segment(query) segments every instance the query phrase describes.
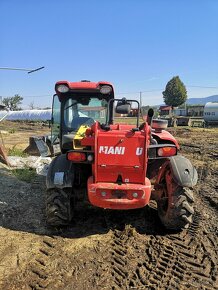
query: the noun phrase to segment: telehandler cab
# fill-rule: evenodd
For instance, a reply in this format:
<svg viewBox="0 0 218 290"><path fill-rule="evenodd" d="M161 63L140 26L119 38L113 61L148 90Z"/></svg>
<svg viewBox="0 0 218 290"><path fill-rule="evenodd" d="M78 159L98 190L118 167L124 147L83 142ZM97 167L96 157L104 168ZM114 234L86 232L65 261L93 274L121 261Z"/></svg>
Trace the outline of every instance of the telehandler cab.
<svg viewBox="0 0 218 290"><path fill-rule="evenodd" d="M135 209L145 207L151 199L156 201L158 213L161 221L166 228L176 230L187 228L192 221L193 213L193 195L192 188L197 184L197 172L188 159L178 154L179 146L175 138L166 130L167 120L152 119L154 110L150 109L143 123L139 125L140 113L139 103L133 100L115 99L113 85L107 82L94 82L84 81L78 82L58 81L55 86L56 93L53 98L52 121L52 143L59 142L61 154L55 157L51 163L48 172L46 182L47 189L46 200L46 209L47 223L52 226L60 226L69 224L73 216L78 193L87 194L89 202L94 206L117 210ZM115 122L114 114L129 114L133 103L138 107L138 114L135 125L121 124Z"/></svg>

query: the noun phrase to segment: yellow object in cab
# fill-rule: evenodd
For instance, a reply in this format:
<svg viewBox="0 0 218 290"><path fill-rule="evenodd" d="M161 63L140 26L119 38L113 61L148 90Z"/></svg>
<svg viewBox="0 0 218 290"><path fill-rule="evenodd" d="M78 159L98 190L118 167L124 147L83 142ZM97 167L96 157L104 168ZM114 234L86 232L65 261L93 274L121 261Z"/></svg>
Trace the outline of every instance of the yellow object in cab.
<svg viewBox="0 0 218 290"><path fill-rule="evenodd" d="M89 129L89 126L85 125L81 125L78 130L73 140L73 149L83 149L86 147L82 146L81 145L81 138L82 140L85 136L85 133L88 127Z"/></svg>

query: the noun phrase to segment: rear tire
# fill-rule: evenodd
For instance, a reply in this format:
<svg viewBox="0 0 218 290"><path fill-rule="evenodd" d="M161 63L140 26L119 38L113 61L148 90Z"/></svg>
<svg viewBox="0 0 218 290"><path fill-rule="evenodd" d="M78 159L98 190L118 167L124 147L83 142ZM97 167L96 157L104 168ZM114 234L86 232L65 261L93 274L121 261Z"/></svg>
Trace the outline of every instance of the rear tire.
<svg viewBox="0 0 218 290"><path fill-rule="evenodd" d="M164 180L162 182L163 189L163 194L161 198L157 203L158 209L158 214L160 219L162 223L167 229L174 230L180 230L184 228L188 228L191 223L192 223L194 211L193 204L194 201L193 192L191 189L177 185L172 178L170 169L167 168Z"/></svg>
<svg viewBox="0 0 218 290"><path fill-rule="evenodd" d="M188 228L188 227L190 223L191 225L194 212L193 205L192 207L193 199L193 194L191 190L187 188L184 188L180 187L175 191L171 197L171 203L169 204L168 198L164 198L159 201L158 204L158 213L161 220L163 224L167 229L176 230L180 230L183 228Z"/></svg>
<svg viewBox="0 0 218 290"><path fill-rule="evenodd" d="M53 226L60 226L67 225L71 222L73 215L72 191L70 188L66 188L62 189L55 188L53 189L48 189L46 193L46 212L47 224Z"/></svg>

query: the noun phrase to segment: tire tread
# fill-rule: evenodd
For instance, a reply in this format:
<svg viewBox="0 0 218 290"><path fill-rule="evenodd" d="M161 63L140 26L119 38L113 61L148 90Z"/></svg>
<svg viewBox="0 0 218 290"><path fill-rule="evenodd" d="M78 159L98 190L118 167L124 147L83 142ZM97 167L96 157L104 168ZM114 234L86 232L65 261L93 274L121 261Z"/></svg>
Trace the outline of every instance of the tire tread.
<svg viewBox="0 0 218 290"><path fill-rule="evenodd" d="M166 228L172 230L180 230L184 228L188 228L188 227L190 223L191 225L194 212L193 204L194 200L193 193L189 188L183 187L178 187L172 195L171 197L172 203L168 207L166 211L163 211L161 199L158 203L158 211L159 217Z"/></svg>
<svg viewBox="0 0 218 290"><path fill-rule="evenodd" d="M71 195L71 189L59 189L55 188L53 189L48 189L46 193L46 220L48 225L53 226L61 226L69 224L72 218L72 214Z"/></svg>

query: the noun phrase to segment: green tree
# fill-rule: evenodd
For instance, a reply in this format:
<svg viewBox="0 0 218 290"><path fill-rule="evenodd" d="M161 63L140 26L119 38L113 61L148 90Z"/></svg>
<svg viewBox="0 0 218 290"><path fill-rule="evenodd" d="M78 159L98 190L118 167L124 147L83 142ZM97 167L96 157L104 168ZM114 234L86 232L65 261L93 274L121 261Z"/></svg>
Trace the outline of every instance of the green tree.
<svg viewBox="0 0 218 290"><path fill-rule="evenodd" d="M180 80L179 76L175 76L168 82L166 86L165 91L162 92L164 101L166 105L172 106L172 108L175 107L179 106L183 104L184 104L187 99L187 91L185 86L181 80Z"/></svg>
<svg viewBox="0 0 218 290"><path fill-rule="evenodd" d="M23 97L22 97L17 94L13 97L7 97L3 99L3 103L6 107L8 109L12 111L19 110L20 110L22 109L18 106L22 104Z"/></svg>

